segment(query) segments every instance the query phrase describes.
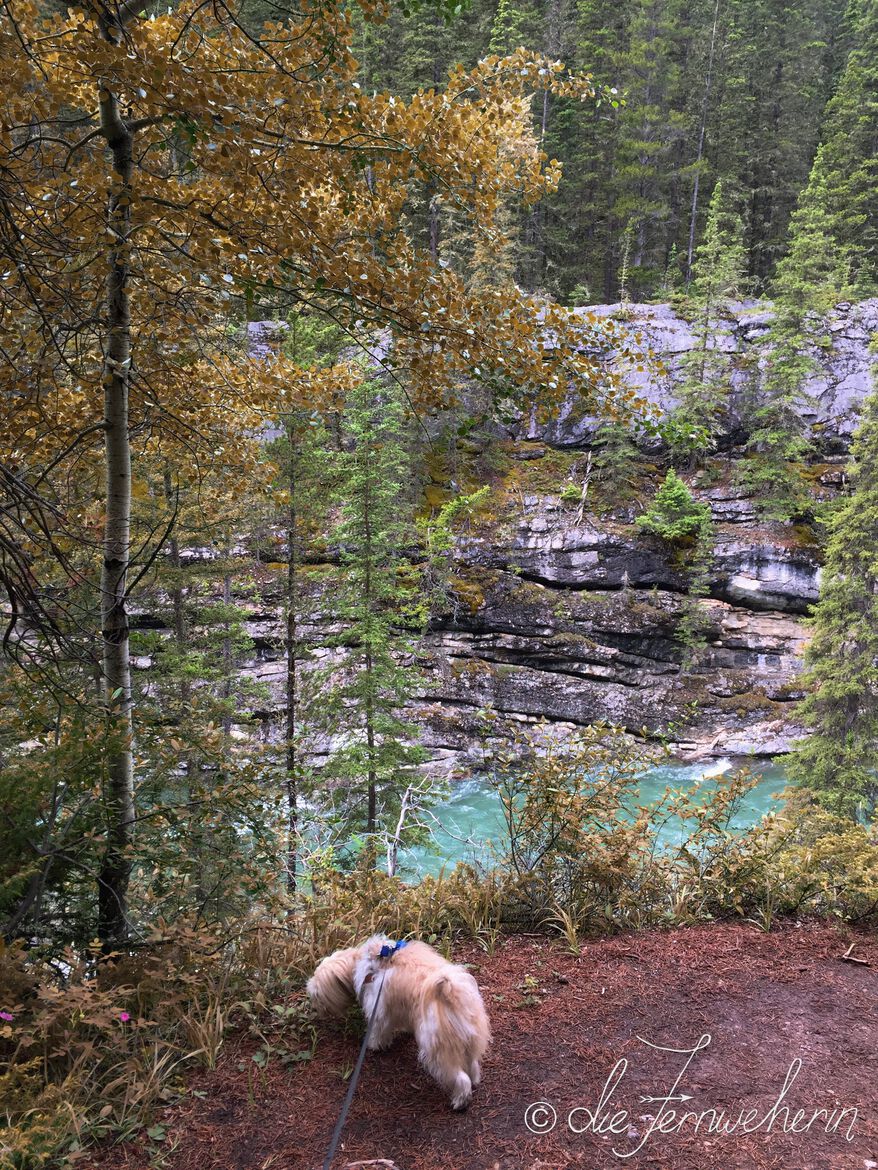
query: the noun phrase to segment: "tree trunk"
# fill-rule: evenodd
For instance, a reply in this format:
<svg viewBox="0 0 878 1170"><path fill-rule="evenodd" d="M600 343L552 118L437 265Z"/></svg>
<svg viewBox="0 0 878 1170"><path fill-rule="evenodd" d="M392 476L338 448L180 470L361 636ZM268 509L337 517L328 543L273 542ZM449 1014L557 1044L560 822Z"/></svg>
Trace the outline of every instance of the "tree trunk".
<svg viewBox="0 0 878 1170"><path fill-rule="evenodd" d="M388 839L386 854L387 860L387 875L392 878L396 875L398 864L398 854L409 808L409 803L412 791L411 787L407 787L403 796L396 830L393 836Z"/></svg>
<svg viewBox="0 0 878 1170"><path fill-rule="evenodd" d="M377 773L375 763L376 740L375 735L375 722L371 691L367 689L366 708L366 729L368 764L367 787L367 819L366 832L370 835L375 833L377 822ZM371 652L367 652L366 659L366 671L369 681L368 685L371 689L372 663Z"/></svg>
<svg viewBox="0 0 878 1170"><path fill-rule="evenodd" d="M375 736L375 717L372 688L374 683L372 648L371 643L367 643L365 650L366 696L365 705L365 723L368 765L367 774L367 817L366 832L370 835L375 834L377 822L377 772L375 762L376 741ZM372 518L370 480L371 471L367 469L364 481L364 558L365 568L364 591L366 604L370 609L378 603L373 596L372 581Z"/></svg>
<svg viewBox="0 0 878 1170"><path fill-rule="evenodd" d="M298 799L296 727L297 719L297 559L297 519L295 499L296 484L295 433L292 420L286 419L286 432L288 447L288 488L289 492L287 602L285 649L287 658L286 693L286 784L287 808L286 879L287 892L291 895L295 894L297 883L298 822Z"/></svg>
<svg viewBox="0 0 878 1170"><path fill-rule="evenodd" d="M131 464L128 416L131 351L129 283L130 244L129 236L132 166L132 137L120 114L117 97L103 87L100 92L100 127L112 156L113 178L109 199L107 227L111 240L106 287L107 331L103 377L105 428L106 517L104 526L101 583L101 621L103 645L103 690L111 731L107 751L104 802L107 830L105 850L98 878L98 935L106 947L123 941L127 932L127 904L134 816L131 683L126 588L130 552Z"/></svg>

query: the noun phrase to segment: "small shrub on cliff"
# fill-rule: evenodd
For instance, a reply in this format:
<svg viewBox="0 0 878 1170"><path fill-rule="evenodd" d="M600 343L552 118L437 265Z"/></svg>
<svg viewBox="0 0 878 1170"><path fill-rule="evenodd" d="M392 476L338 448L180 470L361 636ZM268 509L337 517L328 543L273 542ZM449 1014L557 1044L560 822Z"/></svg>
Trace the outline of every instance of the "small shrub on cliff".
<svg viewBox="0 0 878 1170"><path fill-rule="evenodd" d="M639 532L656 536L670 544L690 543L710 521L710 510L708 506L696 501L687 485L671 467L648 510L636 519L635 525Z"/></svg>
<svg viewBox="0 0 878 1170"><path fill-rule="evenodd" d="M688 578L688 590L677 635L678 642L683 646L685 667L693 665L706 639L710 619L699 602L708 593L713 556L714 533L709 506L695 501L688 485L670 468L649 509L634 522L638 531L657 537L672 547L686 550L685 559Z"/></svg>

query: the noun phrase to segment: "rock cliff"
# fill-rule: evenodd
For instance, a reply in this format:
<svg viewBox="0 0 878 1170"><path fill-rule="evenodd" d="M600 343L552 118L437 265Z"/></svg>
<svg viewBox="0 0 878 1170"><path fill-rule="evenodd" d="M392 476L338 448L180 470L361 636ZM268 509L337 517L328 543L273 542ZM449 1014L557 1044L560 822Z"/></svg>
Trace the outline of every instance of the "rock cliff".
<svg viewBox="0 0 878 1170"><path fill-rule="evenodd" d="M668 551L638 535L631 521L652 495L661 473L658 467L635 501L619 504L609 483L579 503L566 487L579 487L595 423L569 402L549 424L530 419L509 428L501 445L505 463L491 472L492 504L457 541L448 597L426 638L423 693L411 714L439 766L478 757L481 737L480 710L488 706L510 721L549 721L560 731L606 719L635 731L668 729L684 754L769 756L784 751L798 734L791 712L802 691L797 681L807 634L805 617L819 590L819 548L812 527L760 523L752 502L734 487L735 440L732 436L707 473L689 479L697 498L709 504L717 533L708 596L702 603L707 621L706 644L694 664L684 669L678 629L686 601L687 576ZM872 387L869 339L878 328L878 300L839 307L828 328L833 344L825 349L801 405L820 454L812 469L815 498L832 496L842 485L845 457L862 398ZM625 316L639 346L662 360L623 372L644 395L664 409L673 404L681 359L694 344L690 327L667 306L626 305ZM736 355L732 395L746 396L770 315L763 305L742 304L715 343ZM278 715L283 703L282 633L277 613L254 611L251 626L260 654L247 671L272 694L265 715ZM619 305L589 310L599 314L618 313ZM319 642L323 626L318 616L312 633Z"/></svg>
<svg viewBox="0 0 878 1170"><path fill-rule="evenodd" d="M785 751L800 732L790 714L802 692L797 681L807 634L805 616L819 591L819 548L810 527L760 523L752 503L734 488L731 467L736 455L733 439L712 474L693 480L694 495L710 506L717 534L708 597L702 604L708 617L707 644L694 666L684 670L677 632L685 600L686 577L667 552L635 534L633 512L607 502L594 514L563 502L560 492L519 490L514 517L459 541L459 599L428 639L435 659L426 698L433 705L427 737L436 750L453 753L473 747L473 712L486 704L515 718L548 719L572 726L607 719L633 730L669 728L683 752L719 755L771 755ZM813 476L815 497L828 497L842 485L845 456L864 396L872 387L869 340L878 328L878 300L840 307L827 328L833 344L818 355L819 365L803 394L801 407L819 453ZM629 305L624 312L641 348L661 360L624 373L639 392L663 409L672 406L682 358L695 344L690 328L668 305ZM553 451L586 451L593 436L595 423L569 403L545 426L531 420L515 438L519 482ZM770 311L758 304L740 304L716 344L738 356L733 372L733 396L745 396L758 364L758 345L770 323ZM590 310L599 314L619 314L619 305Z"/></svg>

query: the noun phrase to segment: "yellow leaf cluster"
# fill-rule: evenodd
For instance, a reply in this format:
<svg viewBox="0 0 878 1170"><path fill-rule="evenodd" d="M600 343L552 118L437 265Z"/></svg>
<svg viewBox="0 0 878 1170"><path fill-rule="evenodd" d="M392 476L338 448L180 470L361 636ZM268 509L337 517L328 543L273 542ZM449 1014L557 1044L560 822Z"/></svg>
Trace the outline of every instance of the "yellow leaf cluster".
<svg viewBox="0 0 878 1170"><path fill-rule="evenodd" d="M417 247L409 227L412 203L426 184L459 212L484 250L503 238L497 212L511 192L532 203L557 185L561 169L538 150L525 124L526 103L537 88L587 100L596 93L591 78L569 76L561 64L521 50L506 58L489 57L472 70L454 69L443 88L419 92L408 102L389 94L367 94L358 87L349 20L340 3L305 3L294 20L269 24L256 38L225 10L191 0L151 19L131 11L123 28L75 11L45 19L31 0L12 0L0 32L0 62L6 83L0 101L0 148L5 196L0 258L0 389L7 416L2 457L21 470L43 467L86 435L85 450L99 449L107 365L107 280L113 267L123 270L130 302L129 426L136 441L179 451L248 433L292 404L329 408L350 382L351 370L307 374L282 360L255 363L229 343L229 319L254 306L296 305L329 314L354 340L390 330L387 362L408 381L413 402L435 404L464 375L493 375L538 389L546 401L560 398L573 382L598 405L617 393L603 359L623 341L606 322L580 317L509 287L473 293L459 276ZM131 143L131 181L114 171L98 108L113 98Z"/></svg>

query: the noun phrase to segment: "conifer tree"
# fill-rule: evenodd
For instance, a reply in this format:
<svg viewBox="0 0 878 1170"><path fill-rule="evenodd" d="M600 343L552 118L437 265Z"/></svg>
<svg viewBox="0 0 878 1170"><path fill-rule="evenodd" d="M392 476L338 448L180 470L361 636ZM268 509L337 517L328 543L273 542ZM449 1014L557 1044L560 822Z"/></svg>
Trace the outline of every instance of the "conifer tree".
<svg viewBox="0 0 878 1170"><path fill-rule="evenodd" d="M422 750L411 743L410 729L401 710L418 685L418 672L404 661L413 655L412 638L419 610L414 580L405 576L404 552L414 541L413 508L405 503L410 490L402 409L398 393L377 381L365 380L349 395L343 421L346 445L339 458L338 487L341 514L332 539L339 544L342 568L334 612L343 629L334 641L341 655L333 664L324 709L328 728L343 728L343 743L333 751L321 777L323 790L335 803L345 834L391 832L406 790L418 782L413 768L425 758Z"/></svg>
<svg viewBox="0 0 878 1170"><path fill-rule="evenodd" d="M713 171L727 183L728 193L740 199L745 221L745 242L748 254L748 272L760 290L770 281L777 263L787 250L790 220L807 179L819 137L820 120L833 83L836 55L842 46L835 32L841 24L846 0L827 0L819 5L811 0L729 0L725 14L727 34L718 77L717 107L706 159Z"/></svg>
<svg viewBox="0 0 878 1170"><path fill-rule="evenodd" d="M638 484L643 473L643 459L631 432L624 422L618 420L604 422L596 431L592 446L592 470L598 483L601 496L608 507L628 504L636 497Z"/></svg>
<svg viewBox="0 0 878 1170"><path fill-rule="evenodd" d="M638 531L645 534L655 536L671 545L691 544L711 518L709 506L696 501L687 485L674 469L670 468L658 489L651 505L634 523Z"/></svg>
<svg viewBox="0 0 878 1170"><path fill-rule="evenodd" d="M491 27L488 52L500 55L504 55L522 46L534 48L540 36L541 24L539 12L533 4L520 0L499 0Z"/></svg>
<svg viewBox="0 0 878 1170"><path fill-rule="evenodd" d="M812 733L788 758L788 771L794 782L811 790L819 802L838 815L868 817L874 812L878 795L875 746L878 741L878 515L878 391L874 391L866 402L852 450L851 492L831 518L820 596L812 617L813 638L806 652L807 673L805 681L813 688L796 712Z"/></svg>
<svg viewBox="0 0 878 1170"><path fill-rule="evenodd" d="M789 251L779 265L773 287L774 317L766 338L765 370L742 474L743 482L755 495L761 512L775 519L789 519L803 507L808 494L802 477L803 462L811 448L803 415L805 381L817 366L815 351L832 346L826 323L830 312L848 288L846 257L836 244L826 188L824 151L818 150L810 178L791 223Z"/></svg>
<svg viewBox="0 0 878 1170"><path fill-rule="evenodd" d="M303 582L304 565L318 532L325 530L332 472L327 454L328 436L324 421L317 411L302 408L285 413L281 420L283 433L269 445L268 452L279 468L278 489L284 503L287 567L284 594L285 624L284 650L286 660L283 783L286 799L286 822L285 873L288 893L296 891L301 836L301 795L310 784L311 768L306 749L314 725L311 708L313 686L309 686L312 648L302 631L306 621L313 617L314 598ZM343 337L334 323L299 309L291 313L282 332L284 353L303 371L318 370L337 358Z"/></svg>
<svg viewBox="0 0 878 1170"><path fill-rule="evenodd" d="M660 284L679 211L679 200L676 190L680 143L686 136L688 123L681 94L682 78L681 63L687 27L677 0L642 0L633 7L627 48L621 60L627 103L620 111L614 163L613 196L614 215L618 224L631 229L630 279L635 300L648 296Z"/></svg>
<svg viewBox="0 0 878 1170"><path fill-rule="evenodd" d="M679 568L685 572L687 579L687 592L683 602L677 637L683 652L683 668L688 669L694 665L703 646L709 623L700 602L709 592L715 540L715 532L709 505L697 501L684 481L670 468L651 505L635 522L638 532L659 538L673 552Z"/></svg>
<svg viewBox="0 0 878 1170"><path fill-rule="evenodd" d="M676 451L676 455L704 453L724 424L731 390L732 354L722 348L721 339L730 332L725 326L728 321L731 302L741 295L745 286L744 276L745 260L741 221L726 205L722 181L718 181L712 194L704 236L696 252L686 308L692 318L694 345L682 364L683 380L678 390L679 406L675 413L678 424L687 424L693 437L688 452Z"/></svg>
<svg viewBox="0 0 878 1170"><path fill-rule="evenodd" d="M821 189L808 195L822 199L829 217L836 248L842 250L849 262L856 293L861 296L873 296L878 290L878 2L869 0L864 4L854 2L850 17L856 38L836 93L828 105L823 132L818 180Z"/></svg>

